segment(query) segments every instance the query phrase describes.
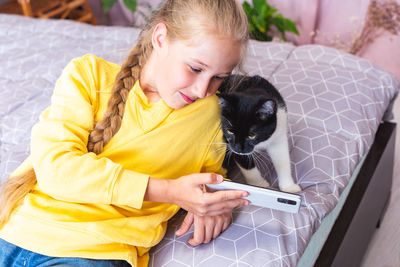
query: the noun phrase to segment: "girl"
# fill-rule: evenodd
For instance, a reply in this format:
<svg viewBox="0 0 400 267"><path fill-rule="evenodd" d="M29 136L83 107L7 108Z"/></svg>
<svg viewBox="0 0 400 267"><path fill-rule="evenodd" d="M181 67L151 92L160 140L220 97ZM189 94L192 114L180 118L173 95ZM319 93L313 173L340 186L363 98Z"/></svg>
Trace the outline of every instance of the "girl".
<svg viewBox="0 0 400 267"><path fill-rule="evenodd" d="M218 101L215 93L221 83L243 59L248 37L246 17L236 0L170 0L156 13L140 34L138 42L121 67L90 55L75 59L69 63L56 83L51 106L42 113L40 120L32 129L31 154L3 186L0 219L0 266L24 265L29 266L69 265L78 266L114 266L129 263L134 266L147 266L149 249L161 240L166 230L167 222L181 207L189 212L176 235L183 235L194 224L194 236L188 242L193 245L210 242L229 226L232 208L249 204L242 197L248 194L242 191L207 192L202 189L204 184L221 182L223 171L221 167L224 155L215 145L223 141L220 126Z"/></svg>

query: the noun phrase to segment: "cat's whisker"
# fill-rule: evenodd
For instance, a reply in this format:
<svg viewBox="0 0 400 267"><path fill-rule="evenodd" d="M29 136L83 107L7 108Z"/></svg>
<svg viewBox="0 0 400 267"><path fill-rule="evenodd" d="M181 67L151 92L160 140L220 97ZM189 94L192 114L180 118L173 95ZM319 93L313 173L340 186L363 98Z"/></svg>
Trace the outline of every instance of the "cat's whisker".
<svg viewBox="0 0 400 267"><path fill-rule="evenodd" d="M216 145L227 146L227 143L225 142L212 142L210 143L206 143L200 144L198 145L205 146Z"/></svg>
<svg viewBox="0 0 400 267"><path fill-rule="evenodd" d="M246 156L248 164L249 164L254 161L253 160L252 154L247 154Z"/></svg>
<svg viewBox="0 0 400 267"><path fill-rule="evenodd" d="M226 148L226 152L228 155L229 156L234 153L228 145Z"/></svg>
<svg viewBox="0 0 400 267"><path fill-rule="evenodd" d="M259 151L257 152L256 152L259 157L263 159L268 160L268 156L264 153L261 153L264 151Z"/></svg>
<svg viewBox="0 0 400 267"><path fill-rule="evenodd" d="M253 158L254 161L256 166L260 166L264 163L263 162L262 158L258 157L260 156L255 153L254 153L252 154Z"/></svg>
<svg viewBox="0 0 400 267"><path fill-rule="evenodd" d="M258 158L258 157L257 153L253 151L251 154L251 156L254 158L252 159Z"/></svg>
<svg viewBox="0 0 400 267"><path fill-rule="evenodd" d="M227 143L225 142L213 142L208 144L215 145L227 145Z"/></svg>
<svg viewBox="0 0 400 267"><path fill-rule="evenodd" d="M271 165L271 164L267 157L262 153L255 152L253 154L255 161L256 162L258 163L258 167L262 170L264 170L264 173L261 175L265 178L269 178L272 177L272 172L270 166L267 165Z"/></svg>
<svg viewBox="0 0 400 267"><path fill-rule="evenodd" d="M230 162L231 158L234 153L231 149L230 146L227 146L227 151L226 149L227 156L227 158L228 156L227 161Z"/></svg>
<svg viewBox="0 0 400 267"><path fill-rule="evenodd" d="M231 127L232 125L232 123L228 120L226 118L222 117L221 119L222 121L228 123Z"/></svg>
<svg viewBox="0 0 400 267"><path fill-rule="evenodd" d="M213 151L216 152L218 153L219 152L225 152L225 148L220 148Z"/></svg>
<svg viewBox="0 0 400 267"><path fill-rule="evenodd" d="M263 162L262 161L261 159L260 161L259 155L258 157L257 153L252 152L254 153L251 154L253 159L255 163L255 164Z"/></svg>
<svg viewBox="0 0 400 267"><path fill-rule="evenodd" d="M266 172L268 176L269 177L274 178L272 177L273 175L273 169L274 167L269 157L265 157L264 164L266 171Z"/></svg>
<svg viewBox="0 0 400 267"><path fill-rule="evenodd" d="M257 156L259 157L261 161L266 162L270 161L269 160L269 158L265 153L261 153L264 151L259 151L261 152L257 152Z"/></svg>

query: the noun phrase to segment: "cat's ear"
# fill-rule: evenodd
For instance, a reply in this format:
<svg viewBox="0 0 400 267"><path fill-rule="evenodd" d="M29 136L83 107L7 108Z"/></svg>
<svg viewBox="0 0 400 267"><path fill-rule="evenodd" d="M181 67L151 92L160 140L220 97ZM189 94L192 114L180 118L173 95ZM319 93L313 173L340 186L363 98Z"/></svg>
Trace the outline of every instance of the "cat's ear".
<svg viewBox="0 0 400 267"><path fill-rule="evenodd" d="M226 94L220 93L215 94L217 95L219 100L219 104L221 108L222 109L226 107L227 107L228 103L228 96Z"/></svg>
<svg viewBox="0 0 400 267"><path fill-rule="evenodd" d="M275 114L277 109L276 104L277 103L273 100L269 100L271 99L267 100L266 100L261 107L258 112L259 116L261 120L264 120L268 118L274 114Z"/></svg>

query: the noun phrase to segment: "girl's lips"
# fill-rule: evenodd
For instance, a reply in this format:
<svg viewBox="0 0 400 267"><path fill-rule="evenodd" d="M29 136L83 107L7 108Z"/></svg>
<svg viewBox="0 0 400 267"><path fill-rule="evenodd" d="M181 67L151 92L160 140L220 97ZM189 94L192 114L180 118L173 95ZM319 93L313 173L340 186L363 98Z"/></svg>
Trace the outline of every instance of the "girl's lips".
<svg viewBox="0 0 400 267"><path fill-rule="evenodd" d="M180 92L179 92L182 97L183 98L185 102L190 103L192 103L196 100L192 99L184 94Z"/></svg>

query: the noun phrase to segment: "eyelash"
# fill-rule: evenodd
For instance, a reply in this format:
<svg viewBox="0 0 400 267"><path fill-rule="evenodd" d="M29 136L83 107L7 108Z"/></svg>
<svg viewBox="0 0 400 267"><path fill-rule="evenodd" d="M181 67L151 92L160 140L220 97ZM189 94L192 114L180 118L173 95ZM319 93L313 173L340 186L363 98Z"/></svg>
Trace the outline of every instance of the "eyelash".
<svg viewBox="0 0 400 267"><path fill-rule="evenodd" d="M202 71L201 69L190 66L188 67L190 68L192 72L199 73Z"/></svg>
<svg viewBox="0 0 400 267"><path fill-rule="evenodd" d="M190 70L194 73L198 73L202 72L202 69L200 69L193 67L189 65ZM226 78L225 77L215 76L213 77L218 80L222 80Z"/></svg>

